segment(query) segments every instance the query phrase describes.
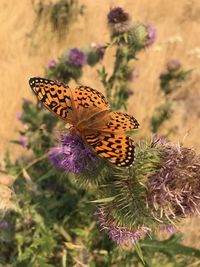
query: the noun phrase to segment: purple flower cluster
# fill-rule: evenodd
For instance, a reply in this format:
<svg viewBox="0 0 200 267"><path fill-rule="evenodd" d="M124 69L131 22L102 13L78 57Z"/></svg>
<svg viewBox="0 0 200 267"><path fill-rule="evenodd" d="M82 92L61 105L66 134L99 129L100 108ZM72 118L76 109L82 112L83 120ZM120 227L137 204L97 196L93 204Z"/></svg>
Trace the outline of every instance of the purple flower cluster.
<svg viewBox="0 0 200 267"><path fill-rule="evenodd" d="M151 233L151 229L147 227L143 226L137 228L133 230L126 227L119 226L112 221L109 217L107 212L102 208L98 208L95 214L96 216L97 214L98 221L102 230L106 231L109 237L120 246L124 246L131 245L135 244L138 240L143 239L146 235Z"/></svg>
<svg viewBox="0 0 200 267"><path fill-rule="evenodd" d="M148 47L152 45L155 41L157 36L157 33L155 29L152 24L148 24L147 27L147 34L146 47Z"/></svg>
<svg viewBox="0 0 200 267"><path fill-rule="evenodd" d="M186 217L188 215L195 215L200 214L200 157L191 149L187 148L165 141L161 141L161 143L157 142L161 163L156 174L149 178L148 187L147 193L148 205L151 206L155 217L159 216L159 220L162 216L171 220L182 217ZM157 213L158 209L160 211L161 217Z"/></svg>
<svg viewBox="0 0 200 267"><path fill-rule="evenodd" d="M68 134L64 136L63 135L60 145L51 149L49 153L49 158L52 163L58 168L64 169L70 172L74 173L79 174L85 170L88 169L88 166L90 162L95 162L96 157L86 145L79 135L73 134Z"/></svg>
<svg viewBox="0 0 200 267"><path fill-rule="evenodd" d="M76 48L74 48L70 50L67 61L68 64L77 66L81 67L87 63L87 58L85 54L83 52Z"/></svg>
<svg viewBox="0 0 200 267"><path fill-rule="evenodd" d="M108 22L108 24L110 28L112 34L121 33L127 32L130 28L130 17L128 13L124 11L121 7L116 7L111 9L107 16Z"/></svg>
<svg viewBox="0 0 200 267"><path fill-rule="evenodd" d="M25 149L28 145L28 140L27 136L23 135L21 135L19 139L19 142Z"/></svg>
<svg viewBox="0 0 200 267"><path fill-rule="evenodd" d="M53 59L49 61L48 64L48 68L50 68L50 69L55 67L57 65L57 61Z"/></svg>
<svg viewBox="0 0 200 267"><path fill-rule="evenodd" d="M128 20L129 20L129 14L126 12L120 7L114 7L116 8L111 8L110 11L107 16L109 24L110 23L117 23L124 22Z"/></svg>

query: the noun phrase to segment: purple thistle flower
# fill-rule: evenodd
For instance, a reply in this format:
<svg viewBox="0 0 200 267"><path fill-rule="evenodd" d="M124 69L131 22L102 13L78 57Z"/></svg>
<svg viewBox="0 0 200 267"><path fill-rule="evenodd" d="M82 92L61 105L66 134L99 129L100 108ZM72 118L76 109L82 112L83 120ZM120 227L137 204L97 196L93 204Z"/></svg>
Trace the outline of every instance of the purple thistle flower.
<svg viewBox="0 0 200 267"><path fill-rule="evenodd" d="M48 64L48 68L50 68L50 69L55 67L57 65L57 61L53 59L49 61Z"/></svg>
<svg viewBox="0 0 200 267"><path fill-rule="evenodd" d="M87 63L87 58L85 54L83 52L76 48L74 48L70 50L67 61L68 64L82 67L84 65Z"/></svg>
<svg viewBox="0 0 200 267"><path fill-rule="evenodd" d="M124 11L121 7L117 7L110 9L110 10L107 16L108 22L108 24L112 33L120 33L127 32L130 28L130 17L128 13Z"/></svg>
<svg viewBox="0 0 200 267"><path fill-rule="evenodd" d="M176 59L173 59L167 62L167 70L170 72L175 72L179 70L180 70L181 66L181 65L180 61Z"/></svg>
<svg viewBox="0 0 200 267"><path fill-rule="evenodd" d="M23 135L21 135L19 139L19 143L24 147L26 148L28 145L28 140L27 136Z"/></svg>
<svg viewBox="0 0 200 267"><path fill-rule="evenodd" d="M146 28L147 28L147 34L146 47L148 47L152 45L155 41L157 36L157 33L153 25L152 24L148 24Z"/></svg>
<svg viewBox="0 0 200 267"><path fill-rule="evenodd" d="M126 12L120 7L113 7L115 8L111 8L107 16L109 24L110 23L116 23L123 22L129 20L129 14Z"/></svg>
<svg viewBox="0 0 200 267"><path fill-rule="evenodd" d="M148 204L153 210L154 216L157 217L158 216L157 211L160 210L159 214L163 214L158 218L162 220L162 216L171 220L182 217L186 217L188 215L195 215L200 214L200 157L191 149L187 148L165 141L164 144L162 140L161 144L160 142L154 143L156 145L159 152L161 162L157 172L151 177L149 177L147 194Z"/></svg>
<svg viewBox="0 0 200 267"><path fill-rule="evenodd" d="M151 233L151 229L147 227L143 226L139 226L135 229L133 230L126 227L118 226L118 225L114 223L114 221L110 219L107 212L102 208L98 208L95 214L96 216L97 214L98 221L102 230L106 231L109 237L120 246L134 245L138 240L143 239L146 235Z"/></svg>
<svg viewBox="0 0 200 267"><path fill-rule="evenodd" d="M68 171L78 174L88 169L89 163L93 161L94 163L96 160L96 156L86 145L79 135L72 134L68 134L68 135L63 136L60 146L55 147L51 149L49 153L49 157L50 161L54 164L55 167L67 170Z"/></svg>

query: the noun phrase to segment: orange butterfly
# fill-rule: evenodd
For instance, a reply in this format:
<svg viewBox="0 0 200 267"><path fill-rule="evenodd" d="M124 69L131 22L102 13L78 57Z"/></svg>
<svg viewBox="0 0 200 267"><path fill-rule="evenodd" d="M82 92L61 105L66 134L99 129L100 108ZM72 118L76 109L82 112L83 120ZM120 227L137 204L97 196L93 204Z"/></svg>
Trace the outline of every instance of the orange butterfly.
<svg viewBox="0 0 200 267"><path fill-rule="evenodd" d="M29 80L30 85L37 97L44 105L47 108L56 115L61 118L67 123L72 124L71 131L80 135L93 151L95 151L99 156L120 167L127 167L131 165L134 159L134 141L128 136L124 132L134 129L137 129L139 125L137 121L134 117L124 113L118 112L111 112L107 101L103 94L92 88L85 86L79 86L72 90L65 84L60 82L38 77L34 77Z"/></svg>

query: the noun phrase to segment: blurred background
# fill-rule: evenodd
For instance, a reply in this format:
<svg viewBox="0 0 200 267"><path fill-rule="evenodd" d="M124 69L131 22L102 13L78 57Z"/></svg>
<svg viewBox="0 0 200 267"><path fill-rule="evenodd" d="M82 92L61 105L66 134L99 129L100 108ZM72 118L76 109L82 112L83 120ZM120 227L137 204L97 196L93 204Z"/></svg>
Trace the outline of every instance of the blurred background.
<svg viewBox="0 0 200 267"><path fill-rule="evenodd" d="M0 34L1 38L0 47L0 56L1 60L0 71L1 92L0 103L1 109L0 140L1 158L5 150L10 149L13 160L25 150L9 142L9 140L19 138L18 130L22 129L22 125L16 118L21 109L23 98L36 101L28 85L29 78L33 76L44 76L44 70L50 60L56 58L68 48L88 46L92 43L106 43L109 39L109 33L106 22L109 9L115 6L120 6L129 12L134 20L153 24L157 32L157 39L153 46L142 51L134 65L137 69L139 76L130 85L134 93L130 98L128 112L134 115L140 123L142 129L135 138L146 135L151 135L149 128L149 122L156 108L164 100L159 88L159 77L166 68L166 62L172 59L178 59L185 68L193 71L182 86L174 95L177 102L176 109L172 117L163 124L159 134L167 128L176 128L170 135L171 140L182 143L186 146L191 147L200 153L200 88L199 84L200 72L200 37L199 33L200 21L200 0L194 0L156 0L152 1L146 0L121 0L116 1L108 0L95 1L91 0L79 0L79 5L84 5L83 15L78 15L69 26L68 30L59 37L55 35L50 26L45 27L38 19L35 9L36 1L26 0L17 1L11 0L0 0ZM185 232L184 239L185 244L200 248L200 220L194 218L185 222L181 230ZM98 78L96 68L92 68L87 65L83 68L84 74L79 82L97 89L103 92L103 87ZM106 53L104 63L108 72L112 70L113 64L113 54L111 49L110 53Z"/></svg>

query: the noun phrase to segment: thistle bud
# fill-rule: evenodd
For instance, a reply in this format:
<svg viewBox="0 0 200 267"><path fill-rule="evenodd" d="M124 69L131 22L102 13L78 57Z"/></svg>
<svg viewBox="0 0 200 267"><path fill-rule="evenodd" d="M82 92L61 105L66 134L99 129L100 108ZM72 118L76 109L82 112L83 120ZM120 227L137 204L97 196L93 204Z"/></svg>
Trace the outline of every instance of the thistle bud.
<svg viewBox="0 0 200 267"><path fill-rule="evenodd" d="M136 23L132 28L130 31L129 39L130 45L131 45L135 47L135 49L139 50L150 46L155 42L156 36L157 35L156 32L155 28L150 24L148 25L146 25L142 23Z"/></svg>
<svg viewBox="0 0 200 267"><path fill-rule="evenodd" d="M48 62L48 67L49 69L53 68L57 65L57 61L53 59Z"/></svg>
<svg viewBox="0 0 200 267"><path fill-rule="evenodd" d="M170 72L175 72L179 70L180 70L181 66L181 64L179 60L173 59L167 62L167 70Z"/></svg>

